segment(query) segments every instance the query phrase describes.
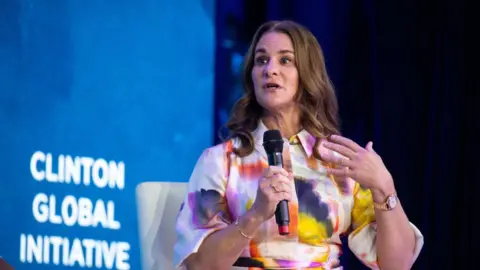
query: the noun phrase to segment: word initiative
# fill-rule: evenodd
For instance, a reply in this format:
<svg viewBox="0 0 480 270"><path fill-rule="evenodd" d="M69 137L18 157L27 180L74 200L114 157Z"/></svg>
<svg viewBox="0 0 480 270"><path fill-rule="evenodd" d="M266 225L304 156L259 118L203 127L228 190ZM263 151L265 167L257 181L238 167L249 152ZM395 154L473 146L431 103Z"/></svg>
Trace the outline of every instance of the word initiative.
<svg viewBox="0 0 480 270"><path fill-rule="evenodd" d="M45 228L39 224L49 224L44 235L20 234L20 261L24 263L51 264L72 267L118 269L130 269L129 258L130 244L126 242L100 240L85 238L81 239L73 232L74 237L69 237L58 235L49 235L55 230L53 226L62 226L67 229L58 230L63 232L75 227L86 228L81 231L97 232L102 229L113 230L121 230L121 222L115 219L115 203L111 200L105 201L101 199L92 200L86 196L76 196L69 194L60 197L50 192L40 192L33 196L32 203L32 214L40 229ZM30 172L34 181L39 182L41 187L56 184L84 186L86 188L123 190L125 186L125 166L123 162L108 161L89 157L74 157L67 155L54 156L50 153L37 151L30 157ZM75 189L67 189L79 193L86 189ZM55 191L59 188L51 189Z"/></svg>

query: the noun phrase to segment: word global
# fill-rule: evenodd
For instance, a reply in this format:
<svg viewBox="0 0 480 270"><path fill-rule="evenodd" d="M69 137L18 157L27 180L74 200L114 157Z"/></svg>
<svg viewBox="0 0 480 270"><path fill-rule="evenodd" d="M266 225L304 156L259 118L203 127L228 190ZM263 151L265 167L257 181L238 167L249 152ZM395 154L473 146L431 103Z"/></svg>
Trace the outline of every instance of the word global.
<svg viewBox="0 0 480 270"><path fill-rule="evenodd" d="M121 225L119 221L115 220L115 205L113 201L109 201L106 203L100 199L96 200L95 204L88 198L79 197L78 200L74 196L68 195L62 201L59 208L57 204L56 196L52 195L48 196L43 193L39 193L33 198L32 209L33 215L37 222L42 223L48 222L54 224L63 224L67 226L71 226L78 225L82 227L96 227L100 224L103 228L115 230L120 229Z"/></svg>

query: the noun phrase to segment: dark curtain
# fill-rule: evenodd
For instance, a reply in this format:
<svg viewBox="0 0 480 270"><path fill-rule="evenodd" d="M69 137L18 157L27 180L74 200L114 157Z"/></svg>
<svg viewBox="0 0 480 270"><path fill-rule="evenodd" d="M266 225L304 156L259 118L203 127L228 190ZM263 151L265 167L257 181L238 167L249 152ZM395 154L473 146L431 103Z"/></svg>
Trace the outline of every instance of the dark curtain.
<svg viewBox="0 0 480 270"><path fill-rule="evenodd" d="M476 232L480 180L477 162L480 151L478 135L479 121L477 117L480 105L477 92L478 86L473 70L467 68L467 61L473 57L466 47L476 39L474 32L467 31L467 25L478 25L477 15L469 16L464 1L369 1L365 0L331 1L265 1L266 5L260 8L255 8L256 1L245 1L251 10L243 10L243 14L254 14L254 20L243 19L236 31L250 34L263 21L273 19L292 19L307 26L316 35L324 50L330 75L338 93L343 134L364 145L371 139L374 143L374 148L381 156L394 177L401 202L411 221L421 230L425 237L425 245L413 269L477 269L475 246L479 239ZM346 250L342 258L346 269L363 269L359 262ZM225 93L228 89L217 87L218 91ZM226 71L216 70L219 76Z"/></svg>

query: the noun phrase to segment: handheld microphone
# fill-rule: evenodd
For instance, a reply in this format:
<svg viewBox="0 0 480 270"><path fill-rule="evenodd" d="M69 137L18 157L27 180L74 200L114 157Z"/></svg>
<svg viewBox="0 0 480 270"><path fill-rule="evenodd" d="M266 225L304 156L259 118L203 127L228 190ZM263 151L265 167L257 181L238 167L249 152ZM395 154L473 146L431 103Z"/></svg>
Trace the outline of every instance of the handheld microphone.
<svg viewBox="0 0 480 270"><path fill-rule="evenodd" d="M278 166L283 168L283 140L281 134L279 130L269 130L264 133L263 140L263 145L267 154L269 166ZM275 213L276 222L278 226L280 236L281 235L289 235L289 226L290 220L288 204L288 200L283 200L278 203Z"/></svg>

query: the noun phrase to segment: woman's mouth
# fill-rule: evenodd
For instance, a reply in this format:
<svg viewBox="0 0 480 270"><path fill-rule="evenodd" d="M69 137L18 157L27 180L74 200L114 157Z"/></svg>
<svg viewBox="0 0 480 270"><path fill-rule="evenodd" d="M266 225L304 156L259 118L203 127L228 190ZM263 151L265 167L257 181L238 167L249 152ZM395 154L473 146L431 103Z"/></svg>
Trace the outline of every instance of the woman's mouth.
<svg viewBox="0 0 480 270"><path fill-rule="evenodd" d="M268 83L264 84L264 89L272 91L272 90L276 90L280 88L280 85L279 85L275 83Z"/></svg>

